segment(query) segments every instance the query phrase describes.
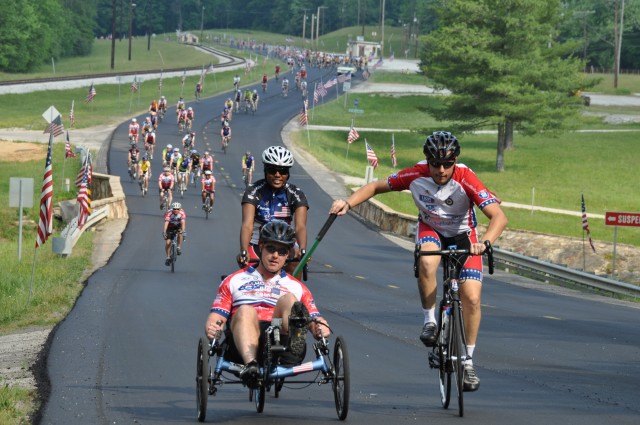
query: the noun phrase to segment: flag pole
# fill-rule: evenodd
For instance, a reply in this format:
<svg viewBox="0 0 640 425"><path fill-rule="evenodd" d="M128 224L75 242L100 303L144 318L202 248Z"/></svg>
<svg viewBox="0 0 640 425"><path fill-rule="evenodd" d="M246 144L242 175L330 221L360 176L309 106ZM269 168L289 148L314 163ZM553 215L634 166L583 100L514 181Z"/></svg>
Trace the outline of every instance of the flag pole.
<svg viewBox="0 0 640 425"><path fill-rule="evenodd" d="M27 304L28 305L30 304L32 297L33 290L33 286L35 271L37 255L37 250L38 252L37 246L34 250L34 257L32 266L32 270L30 282L29 287L29 292Z"/></svg>
<svg viewBox="0 0 640 425"><path fill-rule="evenodd" d="M317 86L317 82L315 83L314 84L314 106L312 111L312 115L311 119L313 120L314 110L317 103L318 102L315 102Z"/></svg>
<svg viewBox="0 0 640 425"><path fill-rule="evenodd" d="M349 148L351 143L350 144L348 140L347 141L348 143L347 148L346 155L345 159L348 159ZM352 118L352 120L351 127L349 131L353 128L354 128L354 118Z"/></svg>

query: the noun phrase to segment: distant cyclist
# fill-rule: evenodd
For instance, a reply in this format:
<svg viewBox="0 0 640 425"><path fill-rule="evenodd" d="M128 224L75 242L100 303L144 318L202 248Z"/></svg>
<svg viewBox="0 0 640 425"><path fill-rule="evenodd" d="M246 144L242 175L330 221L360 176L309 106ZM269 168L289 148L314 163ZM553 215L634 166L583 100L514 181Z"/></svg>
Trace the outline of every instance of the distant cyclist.
<svg viewBox="0 0 640 425"><path fill-rule="evenodd" d="M129 126L129 139L131 144L139 142L138 141L139 133L140 129L140 125L137 123L137 119L136 118L132 118L132 119Z"/></svg>
<svg viewBox="0 0 640 425"><path fill-rule="evenodd" d="M231 137L232 136L231 132L231 128L228 123L226 121L220 131L221 139L221 145L224 147L230 143Z"/></svg>
<svg viewBox="0 0 640 425"><path fill-rule="evenodd" d="M160 208L162 211L163 192L166 192L167 196L167 204L171 204L172 198L172 191L174 187L175 181L174 177L169 167L165 167L160 175L158 179L159 196L160 204Z"/></svg>
<svg viewBox="0 0 640 425"><path fill-rule="evenodd" d="M183 137L182 141L184 154L187 155L191 150L195 148L195 142L196 144L195 138L196 134L192 131Z"/></svg>
<svg viewBox="0 0 640 425"><path fill-rule="evenodd" d="M165 265L167 266L171 265L170 249L171 245L171 241L177 233L177 254L181 255L183 241L186 236L186 215L180 203L176 202L171 205L171 209L166 212L164 216L164 222L163 235L166 242L165 247L166 256Z"/></svg>
<svg viewBox="0 0 640 425"><path fill-rule="evenodd" d="M252 182L252 175L255 167L255 163L254 158L251 154L250 151L246 151L246 154L243 156L242 161L243 180L246 186L250 185Z"/></svg>
<svg viewBox="0 0 640 425"><path fill-rule="evenodd" d="M208 196L210 200L210 205L212 208L214 203L215 197L215 188L216 180L211 171L210 170L206 170L203 175L201 180L202 194L202 208L205 209L205 201Z"/></svg>

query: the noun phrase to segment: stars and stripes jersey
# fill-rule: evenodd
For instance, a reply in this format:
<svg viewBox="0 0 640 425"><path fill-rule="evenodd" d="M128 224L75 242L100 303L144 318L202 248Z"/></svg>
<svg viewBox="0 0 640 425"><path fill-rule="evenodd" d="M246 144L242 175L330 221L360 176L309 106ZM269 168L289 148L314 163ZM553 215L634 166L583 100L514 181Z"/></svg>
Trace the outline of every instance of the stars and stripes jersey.
<svg viewBox="0 0 640 425"><path fill-rule="evenodd" d="M249 203L255 206L254 231L252 235L251 244L258 244L259 231L262 225L275 219L281 220L291 224L296 209L303 207L308 209L309 205L305 194L295 185L288 183L281 189L275 191L270 187L265 179L262 179L257 181L245 191L241 204Z"/></svg>
<svg viewBox="0 0 640 425"><path fill-rule="evenodd" d="M456 164L452 177L445 185L439 185L430 177L428 161L422 160L414 166L400 171L389 176L387 180L390 188L394 191L409 190L419 211L419 220L428 225L445 237L452 237L470 230L477 226L477 221L474 209L474 204L481 209L493 203L500 203L499 199L485 187L472 170L463 164Z"/></svg>
<svg viewBox="0 0 640 425"><path fill-rule="evenodd" d="M215 177L212 174L210 178L206 178L206 176L204 176L201 180L202 191L209 192L213 192L215 187L216 181Z"/></svg>
<svg viewBox="0 0 640 425"><path fill-rule="evenodd" d="M139 131L140 127L141 126L137 123L133 124L130 124L129 127L129 134L132 135L137 135Z"/></svg>
<svg viewBox="0 0 640 425"><path fill-rule="evenodd" d="M169 189L174 182L175 180L173 174L169 174L167 175L163 173L161 173L158 179L159 184L162 188L163 189Z"/></svg>
<svg viewBox="0 0 640 425"><path fill-rule="evenodd" d="M277 300L282 296L291 293L306 306L312 319L320 315L312 295L308 288L300 281L283 271L268 281L264 281L261 275L252 266L237 271L223 280L219 287L210 311L217 313L228 319L241 305L251 305L256 309L259 321L271 321Z"/></svg>

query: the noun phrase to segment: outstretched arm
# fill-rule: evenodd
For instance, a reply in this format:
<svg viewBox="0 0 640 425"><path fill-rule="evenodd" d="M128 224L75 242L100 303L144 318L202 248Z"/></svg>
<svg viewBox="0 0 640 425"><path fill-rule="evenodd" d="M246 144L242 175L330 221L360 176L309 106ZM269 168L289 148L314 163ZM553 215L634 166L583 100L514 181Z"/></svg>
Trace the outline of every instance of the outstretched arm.
<svg viewBox="0 0 640 425"><path fill-rule="evenodd" d="M356 206L378 194L390 192L391 190L386 179L382 180L373 181L363 186L355 192L346 200L341 200L341 199L334 201L329 211L331 214L344 215L351 208Z"/></svg>

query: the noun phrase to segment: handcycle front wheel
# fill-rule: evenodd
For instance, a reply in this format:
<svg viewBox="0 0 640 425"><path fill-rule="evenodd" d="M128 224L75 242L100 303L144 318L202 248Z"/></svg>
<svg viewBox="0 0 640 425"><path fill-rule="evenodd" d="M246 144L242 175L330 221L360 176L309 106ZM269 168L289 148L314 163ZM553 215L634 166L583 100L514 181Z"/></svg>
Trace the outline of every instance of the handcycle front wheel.
<svg viewBox="0 0 640 425"><path fill-rule="evenodd" d="M209 341L204 337L199 339L197 354L197 367L196 384L197 406L197 416L199 422L205 422L209 390L209 379L210 375L209 366L209 356L208 351Z"/></svg>
<svg viewBox="0 0 640 425"><path fill-rule="evenodd" d="M338 336L334 345L333 362L334 370L333 387L336 410L339 420L345 420L347 416L349 407L350 385L350 373L348 353L345 341L341 336Z"/></svg>

